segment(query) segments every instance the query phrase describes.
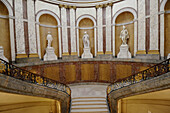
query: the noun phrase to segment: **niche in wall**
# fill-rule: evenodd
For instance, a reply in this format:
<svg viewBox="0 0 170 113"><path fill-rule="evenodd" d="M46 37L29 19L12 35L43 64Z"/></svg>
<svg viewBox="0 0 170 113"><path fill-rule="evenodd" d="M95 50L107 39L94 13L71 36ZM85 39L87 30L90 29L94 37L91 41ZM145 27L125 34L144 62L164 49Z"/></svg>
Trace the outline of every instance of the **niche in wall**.
<svg viewBox="0 0 170 113"><path fill-rule="evenodd" d="M0 18L0 46L3 46L4 50L4 54L6 58L7 57L8 60L11 60L11 51L10 40L10 36L9 23L9 19L7 18ZM4 16L8 16L9 15L8 10L4 4L0 1L0 15Z"/></svg>
<svg viewBox="0 0 170 113"><path fill-rule="evenodd" d="M94 27L94 24L92 20L88 18L83 18L79 23L79 28L80 26L79 33L79 45L80 57L83 53L83 47L84 49L83 44L83 40L82 39L85 31L87 31L88 36L89 34L90 44L91 52L93 55L93 57L95 52L94 45L94 28L90 29L82 29L80 28L85 28Z"/></svg>
<svg viewBox="0 0 170 113"><path fill-rule="evenodd" d="M167 56L168 56L168 55L170 52L170 13L166 13L165 16L165 22L164 20L165 24L164 23L165 27L165 34L164 32L165 36L165 40L164 43L165 41L164 46L165 49L164 50L164 55ZM170 11L170 1L168 0L165 6L165 11Z"/></svg>
<svg viewBox="0 0 170 113"><path fill-rule="evenodd" d="M127 31L128 29L129 37L128 41L129 49L130 52L133 56L134 54L134 23L126 25L125 24ZM115 53L116 57L118 53L119 53L121 44L122 44L122 40L120 38L120 34L123 29L123 28L122 24L121 26L115 26ZM117 24L121 24L130 22L134 20L134 17L132 13L128 12L124 12L120 14L116 19L115 23Z"/></svg>
<svg viewBox="0 0 170 113"><path fill-rule="evenodd" d="M58 32L58 28L53 26L57 26L58 24L57 20L52 16L48 14L43 14L39 19L40 24L42 24L43 26L40 25L40 39L41 53L41 57L42 59L45 54L45 50L47 46L47 41L46 39L48 32L51 32L52 38L53 36L52 46L55 50L55 53L58 57L59 55L59 45Z"/></svg>

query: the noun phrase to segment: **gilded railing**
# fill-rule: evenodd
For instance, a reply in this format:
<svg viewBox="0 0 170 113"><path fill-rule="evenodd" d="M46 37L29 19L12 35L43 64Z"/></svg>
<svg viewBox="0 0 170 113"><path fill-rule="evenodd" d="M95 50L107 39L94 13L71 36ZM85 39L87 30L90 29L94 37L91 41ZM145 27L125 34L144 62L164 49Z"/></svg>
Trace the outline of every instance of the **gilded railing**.
<svg viewBox="0 0 170 113"><path fill-rule="evenodd" d="M170 59L168 59L160 63L145 70L137 73L133 75L123 79L119 80L118 80L114 83L108 86L107 91L108 96L111 92L119 89L133 84L138 83L142 81L143 81L159 76L166 73L170 72Z"/></svg>
<svg viewBox="0 0 170 113"><path fill-rule="evenodd" d="M58 90L64 92L70 96L71 92L70 88L66 85L53 80L39 75L37 74L32 73L26 70L22 69L7 62L2 59L0 59L0 73L10 76L14 78L19 79L23 81L39 85L44 86Z"/></svg>

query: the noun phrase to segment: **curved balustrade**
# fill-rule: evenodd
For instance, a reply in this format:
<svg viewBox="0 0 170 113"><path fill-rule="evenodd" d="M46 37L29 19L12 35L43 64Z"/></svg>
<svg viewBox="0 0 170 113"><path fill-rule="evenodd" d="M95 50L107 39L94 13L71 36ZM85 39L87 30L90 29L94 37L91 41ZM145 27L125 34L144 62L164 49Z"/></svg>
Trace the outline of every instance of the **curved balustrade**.
<svg viewBox="0 0 170 113"><path fill-rule="evenodd" d="M70 97L71 92L70 88L66 85L64 84L53 80L39 75L37 74L35 74L20 68L13 65L7 62L2 59L0 59L0 73L10 76L14 78L19 79L23 81L30 82L28 83L33 83L39 85L44 86L58 90L63 92L69 95Z"/></svg>
<svg viewBox="0 0 170 113"><path fill-rule="evenodd" d="M166 73L170 72L170 59L168 59L160 63L145 70L137 73L133 75L123 79L118 80L113 84L109 85L107 89L107 94L109 95L111 92L119 89L133 84L138 83L142 81L143 81L159 76Z"/></svg>

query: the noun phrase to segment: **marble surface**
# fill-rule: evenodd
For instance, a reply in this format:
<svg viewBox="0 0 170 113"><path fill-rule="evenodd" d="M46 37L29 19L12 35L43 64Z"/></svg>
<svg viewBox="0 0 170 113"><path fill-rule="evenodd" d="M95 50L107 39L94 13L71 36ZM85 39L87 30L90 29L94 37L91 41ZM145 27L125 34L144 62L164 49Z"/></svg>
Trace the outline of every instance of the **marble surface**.
<svg viewBox="0 0 170 113"><path fill-rule="evenodd" d="M97 39L98 43L98 48L97 46L98 52L103 52L103 33L102 20L103 22L102 16L103 12L102 14L102 8L98 8L97 11L97 24L98 30L97 28L98 36L98 41Z"/></svg>
<svg viewBox="0 0 170 113"><path fill-rule="evenodd" d="M107 6L109 7L106 7L106 52L111 52L111 26L112 28L111 23L111 6Z"/></svg>
<svg viewBox="0 0 170 113"><path fill-rule="evenodd" d="M29 52L30 54L34 54L37 53L37 44L36 46L37 42L36 44L37 39L36 41L35 26L35 21L34 6L34 1L30 0L27 0L27 4L28 18L28 29L29 43Z"/></svg>
<svg viewBox="0 0 170 113"><path fill-rule="evenodd" d="M0 58L8 62L10 61L4 56L4 50L2 46L0 46Z"/></svg>
<svg viewBox="0 0 170 113"><path fill-rule="evenodd" d="M16 40L17 54L25 54L25 46L24 31L23 16L23 10L22 5L23 7L22 0L15 0L15 15L16 17L15 21L15 25L16 29L15 27L16 31Z"/></svg>
<svg viewBox="0 0 170 113"><path fill-rule="evenodd" d="M62 30L62 43L63 47L62 45L63 51L63 53L68 53L68 41L67 28L67 20L66 16L67 18L66 10L63 6L61 9L62 16L61 14L61 18Z"/></svg>
<svg viewBox="0 0 170 113"><path fill-rule="evenodd" d="M71 34L71 52L75 53L76 51L77 53L76 48L76 30L75 25L76 27L75 18L75 9L71 8L73 9L70 9L70 20Z"/></svg>
<svg viewBox="0 0 170 113"><path fill-rule="evenodd" d="M138 3L138 50L145 50L145 36L146 32L145 17L145 0L139 0Z"/></svg>
<svg viewBox="0 0 170 113"><path fill-rule="evenodd" d="M48 10L55 13L55 14L60 15L60 10L58 5L51 4L37 0L35 3L36 3L36 8L35 6L36 10L36 14L37 13L41 10Z"/></svg>
<svg viewBox="0 0 170 113"><path fill-rule="evenodd" d="M45 52L44 59L42 60L47 61L57 60L58 59L55 53L53 52L55 51L53 47L47 47L46 50L46 54Z"/></svg>
<svg viewBox="0 0 170 113"><path fill-rule="evenodd" d="M81 57L84 58L93 58L93 56L90 50L90 48L85 48L83 49L84 51Z"/></svg>
<svg viewBox="0 0 170 113"><path fill-rule="evenodd" d="M95 19L96 17L96 9L94 8L77 8L76 11L76 18L77 20L80 16L85 15L90 15L94 17Z"/></svg>
<svg viewBox="0 0 170 113"><path fill-rule="evenodd" d="M150 50L158 50L158 0L151 0L150 3Z"/></svg>
<svg viewBox="0 0 170 113"><path fill-rule="evenodd" d="M132 57L130 52L129 51L129 47L126 43L126 45L121 45L120 48L120 52L119 52L117 57L120 58L131 58Z"/></svg>

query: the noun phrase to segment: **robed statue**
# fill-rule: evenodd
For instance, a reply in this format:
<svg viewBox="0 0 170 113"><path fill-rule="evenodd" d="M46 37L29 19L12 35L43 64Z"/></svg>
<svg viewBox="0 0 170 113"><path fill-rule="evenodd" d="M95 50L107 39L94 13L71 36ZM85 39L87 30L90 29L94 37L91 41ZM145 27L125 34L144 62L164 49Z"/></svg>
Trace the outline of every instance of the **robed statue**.
<svg viewBox="0 0 170 113"><path fill-rule="evenodd" d="M122 45L126 45L127 43L127 39L129 39L129 35L127 30L125 26L123 24L123 29L120 34L120 38L122 39Z"/></svg>
<svg viewBox="0 0 170 113"><path fill-rule="evenodd" d="M83 40L84 48L90 48L90 45L89 36L85 30L83 37Z"/></svg>
<svg viewBox="0 0 170 113"><path fill-rule="evenodd" d="M51 44L53 39L51 34L52 33L48 32L47 39L48 42L47 47L48 48L52 47Z"/></svg>

